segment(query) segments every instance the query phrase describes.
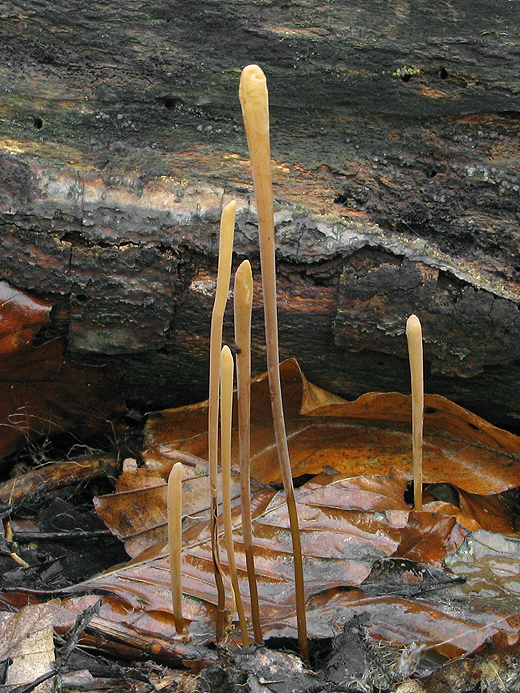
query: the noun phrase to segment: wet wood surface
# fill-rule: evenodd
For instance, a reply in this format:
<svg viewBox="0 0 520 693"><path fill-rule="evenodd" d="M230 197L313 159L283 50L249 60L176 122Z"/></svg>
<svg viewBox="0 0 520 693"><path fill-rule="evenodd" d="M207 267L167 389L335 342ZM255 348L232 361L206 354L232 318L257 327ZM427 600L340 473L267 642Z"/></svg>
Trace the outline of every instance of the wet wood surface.
<svg viewBox="0 0 520 693"><path fill-rule="evenodd" d="M301 3L215 1L169 3L160 0L144 3L5 2L0 9L0 278L54 302L48 335L66 335L70 354L87 361L114 363L120 371L129 402L149 410L206 397L209 322L215 278L218 222L221 204L234 197L238 204L235 264L247 257L252 261L258 290L254 312L254 371L265 370L256 221L247 152L237 93L241 67L257 61L266 72L270 90L273 165L278 251L280 336L282 356L296 356L309 380L349 398L370 390L410 391L404 330L407 316L415 311L423 322L427 368L426 391L444 394L498 424L515 428L520 412L519 378L515 366L520 359L518 221L520 210L519 136L520 132L519 23L515 3L460 0L440 6L417 1ZM227 316L226 339L232 343L231 310Z"/></svg>

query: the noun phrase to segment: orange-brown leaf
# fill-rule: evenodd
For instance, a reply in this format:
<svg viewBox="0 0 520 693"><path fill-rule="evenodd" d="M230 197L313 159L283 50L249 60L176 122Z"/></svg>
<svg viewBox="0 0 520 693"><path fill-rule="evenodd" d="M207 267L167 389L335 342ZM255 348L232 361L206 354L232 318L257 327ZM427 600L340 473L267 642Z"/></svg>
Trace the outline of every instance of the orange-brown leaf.
<svg viewBox="0 0 520 693"><path fill-rule="evenodd" d="M35 348L28 346L20 353L2 358L0 362L0 425L2 429L2 439L0 445L0 457L8 453L22 437L29 434L46 435L52 432L73 429L77 435L91 435L95 432L113 433L108 420L125 410L116 374L105 368L96 368L75 363L64 355L64 340L56 339Z"/></svg>
<svg viewBox="0 0 520 693"><path fill-rule="evenodd" d="M412 469L410 426L411 416L411 397L395 393L370 393L353 402L348 402L308 383L293 359L281 363L282 384L286 422L293 476L321 473L324 468L351 475L386 475L401 471L411 477ZM472 493L496 493L520 485L520 438L500 429L438 395L427 395L425 399L424 448L424 482L449 482ZM201 457L207 457L207 404L203 402L196 405L163 411L151 416L147 426L144 456L150 466L157 465L156 452L161 445L184 450ZM252 388L251 474L256 480L266 483L281 481L270 415L270 401L267 377L264 373L253 381Z"/></svg>
<svg viewBox="0 0 520 693"><path fill-rule="evenodd" d="M376 560L394 555L412 531L408 528L410 511L404 502L393 501L394 509L386 510L385 486L402 494L404 479L380 478L374 480L323 476L312 479L296 491L304 562L304 572L307 598L337 587L356 586L365 580ZM280 634L293 629L294 611L294 589L292 545L284 493L267 488L255 492L253 507L253 532L262 624L267 633ZM172 628L169 563L164 543L151 548L128 563L86 583L86 587L103 590L126 602L140 625L160 616L163 630ZM214 579L211 546L207 524L202 523L184 532L182 588L184 617L189 623L190 632L203 641L214 638L214 623L217 595ZM430 520L416 528L416 544L426 544L437 541L435 549L430 548L431 563L437 564L441 555L453 544L448 527L455 524L452 517L419 513ZM246 613L249 617L248 589L242 538L239 507L234 512L234 540L239 578ZM356 506L366 494L374 507L371 511L360 510ZM221 539L221 564L227 570L223 541ZM318 620L310 635L321 635ZM232 595L228 594L227 607L232 608Z"/></svg>
<svg viewBox="0 0 520 693"><path fill-rule="evenodd" d="M149 548L167 539L166 511L167 501L167 485L165 480L175 460L184 460L182 485L184 528L209 517L209 493L208 464L205 460L169 450L157 451L158 459L162 459L163 465L156 471L143 468L125 469L119 477L115 493L95 498L94 503L97 512L111 531L119 538L125 541L125 549L130 556L135 556ZM231 487L232 504L236 505L240 500L240 479L233 479ZM260 486L253 483L253 494ZM217 481L220 485L220 474Z"/></svg>
<svg viewBox="0 0 520 693"><path fill-rule="evenodd" d="M15 289L5 282L0 281L0 358L18 353L22 353L24 349L30 345L35 334L48 319L52 304L44 300Z"/></svg>

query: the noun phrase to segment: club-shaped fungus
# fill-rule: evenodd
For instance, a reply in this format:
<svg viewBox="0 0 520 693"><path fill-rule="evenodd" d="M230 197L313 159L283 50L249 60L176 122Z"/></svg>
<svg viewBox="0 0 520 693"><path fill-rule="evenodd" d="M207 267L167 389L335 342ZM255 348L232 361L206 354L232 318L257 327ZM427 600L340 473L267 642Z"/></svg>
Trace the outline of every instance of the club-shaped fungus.
<svg viewBox="0 0 520 693"><path fill-rule="evenodd" d="M185 632L185 624L182 614L182 593L181 570L182 526L182 478L183 466L181 462L177 462L173 466L168 477L167 498L168 542L169 546L172 606L174 621L176 630L179 635Z"/></svg>
<svg viewBox="0 0 520 693"><path fill-rule="evenodd" d="M265 75L258 65L249 65L242 70L239 93L248 144L258 216L267 356L267 364L275 437L288 511L293 551L297 620L299 648L302 658L308 660L308 645L306 623L303 565L298 517L285 427L280 378L276 295L275 240L269 132L268 95Z"/></svg>
<svg viewBox="0 0 520 693"><path fill-rule="evenodd" d="M220 380L221 443L222 496L222 507L225 541L229 570L229 576L232 587L235 605L239 620L243 645L248 646L249 640L237 573L233 538L231 504L231 459L232 425L233 393L234 365L232 353L228 346L223 346L221 353Z"/></svg>
<svg viewBox="0 0 520 693"><path fill-rule="evenodd" d="M409 356L411 379L412 415L412 443L413 465L414 497L414 510L422 511L422 458L423 436L424 400L423 357L422 331L420 321L416 315L411 315L407 321L406 328Z"/></svg>
<svg viewBox="0 0 520 693"><path fill-rule="evenodd" d="M234 287L234 307L235 341L237 347L236 360L239 452L241 488L242 531L250 595L252 624L256 642L263 642L261 627L255 567L251 513L250 468L250 415L251 347L251 322L253 291L253 284L251 266L249 260L244 260L235 272Z"/></svg>
<svg viewBox="0 0 520 693"><path fill-rule="evenodd" d="M220 356L222 340L222 332L223 318L229 290L233 246L236 205L236 201L231 201L222 210L220 228L217 282L211 322L210 335L209 395L208 412L208 448L210 492L210 521L212 556L217 592L217 611L216 638L217 642L223 639L225 620L225 593L219 557L218 534L218 493L217 489L218 475L218 433Z"/></svg>

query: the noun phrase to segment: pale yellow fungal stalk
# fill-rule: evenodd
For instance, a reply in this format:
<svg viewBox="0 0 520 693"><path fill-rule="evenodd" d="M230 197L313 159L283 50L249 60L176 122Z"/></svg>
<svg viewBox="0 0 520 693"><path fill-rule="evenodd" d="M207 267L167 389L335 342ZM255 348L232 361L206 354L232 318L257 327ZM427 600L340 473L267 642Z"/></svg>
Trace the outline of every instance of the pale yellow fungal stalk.
<svg viewBox="0 0 520 693"><path fill-rule="evenodd" d="M182 586L181 573L182 565L181 561L182 537L182 476L183 466L180 461L173 465L168 478L167 502L168 538L170 561L171 588L173 617L177 633L181 634L185 632L185 624L182 614Z"/></svg>
<svg viewBox="0 0 520 693"><path fill-rule="evenodd" d="M249 639L237 574L233 537L231 506L231 453L232 431L233 389L234 366L232 354L228 346L223 346L221 353L220 378L221 441L222 496L224 533L229 569L229 574L241 630L243 646L249 646Z"/></svg>
<svg viewBox="0 0 520 693"><path fill-rule="evenodd" d="M406 331L408 346L411 377L412 405L412 441L413 463L414 499L414 510L422 511L422 481L423 477L422 470L423 429L424 413L424 390L423 367L423 351L421 323L416 315L412 315L407 319Z"/></svg>
<svg viewBox="0 0 520 693"><path fill-rule="evenodd" d="M259 223L260 247L265 323L268 373L274 430L282 478L286 495L293 549L298 637L301 656L308 661L308 645L306 624L305 599L300 533L284 419L280 379L276 293L275 242L269 131L268 95L265 75L258 65L249 65L242 70L239 93L249 148Z"/></svg>
<svg viewBox="0 0 520 693"><path fill-rule="evenodd" d="M218 538L218 494L217 490L218 472L218 431L220 354L222 341L222 330L223 320L229 289L231 270L236 202L232 201L222 209L220 229L217 284L211 321L210 344L209 391L208 416L208 448L211 514L210 523L212 555L217 593L217 611L216 638L217 642L223 639L225 622L225 594L219 557Z"/></svg>
<svg viewBox="0 0 520 693"><path fill-rule="evenodd" d="M251 322L253 291L253 284L251 266L249 260L244 260L235 272L234 289L234 312L236 353L239 453L241 481L241 498L242 530L250 595L252 624L256 642L260 644L263 640L261 627L254 557L251 509L250 474L250 392L251 370Z"/></svg>

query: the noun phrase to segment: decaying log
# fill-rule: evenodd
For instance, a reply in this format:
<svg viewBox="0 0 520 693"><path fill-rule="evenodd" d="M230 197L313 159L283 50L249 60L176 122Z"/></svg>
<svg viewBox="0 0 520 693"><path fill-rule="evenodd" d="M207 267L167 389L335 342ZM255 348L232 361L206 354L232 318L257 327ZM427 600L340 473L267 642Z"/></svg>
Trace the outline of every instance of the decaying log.
<svg viewBox="0 0 520 693"><path fill-rule="evenodd" d="M515 427L520 411L520 388L515 366L520 359L519 297L520 129L519 24L515 2L456 1L438 4L409 0L336 2L332 3L222 0L70 3L6 2L1 6L0 60L0 278L54 300L50 334L65 334L73 357L114 362L123 377L128 401L147 410L206 397L209 322L215 276L219 211L226 200L237 198L236 264L246 256L252 261L259 287L257 232L248 159L237 94L240 69L251 61L261 64L269 79L278 243L280 340L283 356L296 356L309 380L350 398L369 390L409 390L404 331L407 316L415 311L423 321L428 391L442 393L499 424ZM254 308L254 370L265 370L260 294ZM226 338L233 341L229 311Z"/></svg>

